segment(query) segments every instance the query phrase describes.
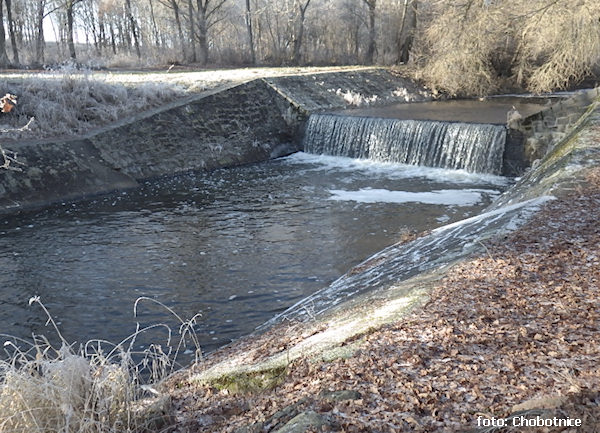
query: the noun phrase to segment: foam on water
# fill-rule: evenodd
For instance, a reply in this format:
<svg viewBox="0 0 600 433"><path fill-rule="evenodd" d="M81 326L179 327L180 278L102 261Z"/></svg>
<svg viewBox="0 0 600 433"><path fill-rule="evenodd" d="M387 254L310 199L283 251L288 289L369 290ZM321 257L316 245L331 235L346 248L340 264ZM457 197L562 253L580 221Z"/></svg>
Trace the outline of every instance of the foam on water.
<svg viewBox="0 0 600 433"><path fill-rule="evenodd" d="M463 170L418 166L399 163L377 161L368 159L361 159L342 156L319 155L302 152L298 152L282 159L288 164L308 164L312 166L306 170L316 171L323 170L334 170L344 172L360 172L393 179L399 179L420 178L443 183L474 184L482 183L501 186L507 186L512 180L502 176L484 173L474 173Z"/></svg>
<svg viewBox="0 0 600 433"><path fill-rule="evenodd" d="M453 189L437 190L425 192L392 191L384 189L363 188L357 191L333 190L328 190L333 195L328 199L338 201L354 201L360 203L418 203L436 205L459 206L471 206L481 202L483 194L494 195L500 194L500 191L473 189Z"/></svg>

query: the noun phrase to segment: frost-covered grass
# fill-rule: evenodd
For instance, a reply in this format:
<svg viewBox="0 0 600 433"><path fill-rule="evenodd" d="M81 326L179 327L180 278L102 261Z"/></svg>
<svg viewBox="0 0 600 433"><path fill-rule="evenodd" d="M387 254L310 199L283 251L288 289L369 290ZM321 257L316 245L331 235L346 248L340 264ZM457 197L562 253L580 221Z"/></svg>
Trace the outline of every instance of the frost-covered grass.
<svg viewBox="0 0 600 433"><path fill-rule="evenodd" d="M2 135L4 139L15 139L65 136L81 134L115 121L125 116L155 107L184 96L186 92L184 88L173 84L163 84L155 82L141 83L134 86L128 86L123 83L112 82L105 77L90 73L63 72L59 73L43 73L0 77L0 91L10 92L18 97L18 107L10 113L1 115L0 119L3 129L14 128L26 124L31 118L35 119L27 130L6 132Z"/></svg>
<svg viewBox="0 0 600 433"><path fill-rule="evenodd" d="M32 297L29 304L39 304L60 340L60 348L55 348L45 337L37 336L30 342L9 337L4 344L6 359L0 362L0 433L105 433L159 431L169 426L171 419L166 397L161 397L159 382L173 372L173 362L186 339L198 343L192 330L193 321L183 322L179 330L180 339L175 350L164 350L157 344L140 354L133 351L136 336L145 330L140 328L129 338L117 345L99 341L91 341L77 349L65 341L50 315L38 297ZM142 297L135 306L142 300L156 302Z"/></svg>
<svg viewBox="0 0 600 433"><path fill-rule="evenodd" d="M2 133L3 140L46 138L78 135L109 124L117 120L199 92L216 88L223 85L241 82L255 78L339 70L343 68L259 68L178 72L172 71L134 72L82 71L67 67L58 70L33 73L0 73L0 94L11 93L18 97L18 108L9 114L0 114L0 129L16 129L26 124L31 118L35 119L27 130Z"/></svg>

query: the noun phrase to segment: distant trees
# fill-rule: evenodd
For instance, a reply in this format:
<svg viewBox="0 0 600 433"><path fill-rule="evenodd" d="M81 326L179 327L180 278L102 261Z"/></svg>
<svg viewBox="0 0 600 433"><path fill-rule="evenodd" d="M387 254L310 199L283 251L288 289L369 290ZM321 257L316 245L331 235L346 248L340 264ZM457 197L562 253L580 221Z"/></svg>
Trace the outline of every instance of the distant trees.
<svg viewBox="0 0 600 433"><path fill-rule="evenodd" d="M537 92L567 87L597 72L600 56L600 2L593 0L571 2L551 0L311 0L0 0L0 68L19 64L40 66L46 63L59 63L68 59L93 65L120 66L183 63L196 63L202 66L252 64L277 65L333 64L410 64L420 77L439 90L458 95L481 95L505 86L523 87Z"/></svg>

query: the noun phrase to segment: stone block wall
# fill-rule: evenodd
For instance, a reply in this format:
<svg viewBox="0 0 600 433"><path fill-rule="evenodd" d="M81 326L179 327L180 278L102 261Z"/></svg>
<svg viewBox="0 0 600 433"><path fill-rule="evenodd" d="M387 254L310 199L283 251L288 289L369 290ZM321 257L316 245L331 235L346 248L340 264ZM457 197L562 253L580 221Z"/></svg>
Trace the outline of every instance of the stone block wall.
<svg viewBox="0 0 600 433"><path fill-rule="evenodd" d="M517 128L510 131L516 136L520 134L523 136L523 158L528 167L542 158L576 126L579 120L586 112L592 103L600 97L600 88L596 88L578 92L571 96L551 105L539 112L522 120Z"/></svg>
<svg viewBox="0 0 600 433"><path fill-rule="evenodd" d="M261 161L297 150L293 145L294 125L286 121L277 103L278 95L265 83L259 79L188 102L102 132L90 138L105 160L114 168L136 179L143 179L195 169L211 169Z"/></svg>

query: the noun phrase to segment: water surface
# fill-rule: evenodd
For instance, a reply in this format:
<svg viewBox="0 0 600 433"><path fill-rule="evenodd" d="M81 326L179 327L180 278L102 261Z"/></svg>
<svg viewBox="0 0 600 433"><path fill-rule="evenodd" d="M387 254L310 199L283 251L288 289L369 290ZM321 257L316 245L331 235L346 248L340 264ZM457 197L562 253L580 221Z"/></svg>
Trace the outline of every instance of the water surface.
<svg viewBox="0 0 600 433"><path fill-rule="evenodd" d="M213 349L247 333L297 301L332 282L351 267L400 238L405 230L426 230L476 214L505 188L505 181L498 177L441 169L432 169L299 153L283 159L255 165L185 175L148 182L136 191L117 193L74 204L64 203L46 210L0 218L0 332L25 338L34 333L51 334L39 307L26 305L29 298L38 294L53 315L67 340L81 343L96 337L116 342L132 333L138 320L141 324L166 323L176 327L176 322L162 309L143 302L138 319L132 316L134 301L142 295L161 301L185 318L201 313L196 329L204 350ZM164 338L162 331L155 330L138 339L139 347Z"/></svg>

